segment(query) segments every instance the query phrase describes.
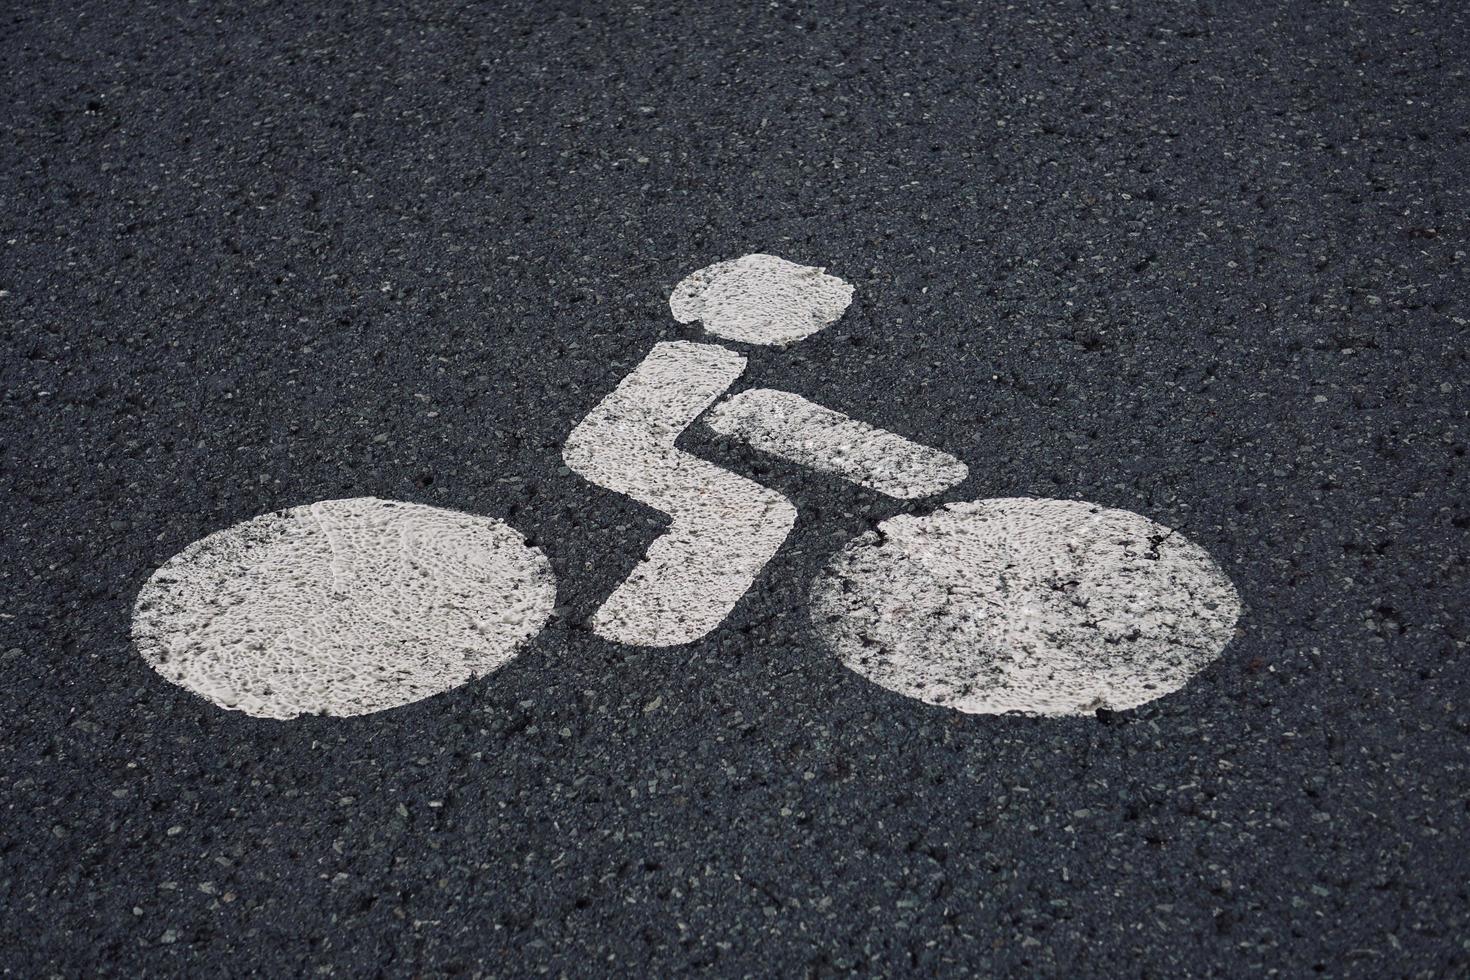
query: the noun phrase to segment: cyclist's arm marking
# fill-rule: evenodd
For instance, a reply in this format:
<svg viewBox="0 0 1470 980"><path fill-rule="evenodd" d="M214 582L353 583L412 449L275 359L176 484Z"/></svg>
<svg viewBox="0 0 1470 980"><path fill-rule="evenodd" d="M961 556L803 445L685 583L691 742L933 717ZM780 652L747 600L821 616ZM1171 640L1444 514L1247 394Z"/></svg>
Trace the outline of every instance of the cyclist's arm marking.
<svg viewBox="0 0 1470 980"><path fill-rule="evenodd" d="M599 636L628 644L666 646L695 641L720 624L782 544L796 518L795 508L779 493L674 448L675 439L743 372L747 359L722 347L686 342L660 343L569 435L562 454L567 466L585 478L670 515L671 527L650 546L645 557L593 615L590 625Z"/></svg>
<svg viewBox="0 0 1470 980"><path fill-rule="evenodd" d="M753 389L739 393L714 408L706 423L718 433L742 440L757 449L822 472L834 474L868 488L903 500L935 495L963 481L968 473L966 465L947 453L919 445L896 434L859 422L841 413L819 406L797 395L768 389Z"/></svg>

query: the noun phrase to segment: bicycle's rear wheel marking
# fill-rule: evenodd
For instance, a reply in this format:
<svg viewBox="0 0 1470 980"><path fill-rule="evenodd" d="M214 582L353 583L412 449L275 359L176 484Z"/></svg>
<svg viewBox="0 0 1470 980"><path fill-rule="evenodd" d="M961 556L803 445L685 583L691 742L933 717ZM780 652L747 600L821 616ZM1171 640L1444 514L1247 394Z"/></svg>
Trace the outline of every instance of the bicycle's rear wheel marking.
<svg viewBox="0 0 1470 980"><path fill-rule="evenodd" d="M140 591L134 611L134 638L142 657L165 678L221 706L257 716L286 719L302 714L359 715L402 705L448 690L500 667L543 626L554 604L555 583L546 558L504 522L433 507L365 498L321 502L252 519L199 540L159 568Z"/></svg>
<svg viewBox="0 0 1470 980"><path fill-rule="evenodd" d="M1241 606L1233 586L1207 553L1175 532L1136 514L1077 501L1001 498L948 506L927 517L897 516L847 546L814 585L811 606L815 630L848 667L882 686L911 697L971 713L1085 714L1101 708L1128 709L1176 690L1221 653L1231 637Z"/></svg>

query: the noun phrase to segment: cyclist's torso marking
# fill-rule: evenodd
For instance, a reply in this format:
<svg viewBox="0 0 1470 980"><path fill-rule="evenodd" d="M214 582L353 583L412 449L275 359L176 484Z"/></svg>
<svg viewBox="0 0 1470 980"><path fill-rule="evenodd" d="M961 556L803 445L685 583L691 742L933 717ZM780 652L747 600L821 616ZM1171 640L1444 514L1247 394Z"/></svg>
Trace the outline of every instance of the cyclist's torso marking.
<svg viewBox="0 0 1470 980"><path fill-rule="evenodd" d="M695 641L719 625L784 541L795 520L796 510L781 494L674 448L675 439L745 370L745 358L720 346L683 342L661 343L571 433L562 452L567 466L588 480L669 514L672 526L650 546L645 557L591 618L591 626L600 636L628 644L666 646Z"/></svg>

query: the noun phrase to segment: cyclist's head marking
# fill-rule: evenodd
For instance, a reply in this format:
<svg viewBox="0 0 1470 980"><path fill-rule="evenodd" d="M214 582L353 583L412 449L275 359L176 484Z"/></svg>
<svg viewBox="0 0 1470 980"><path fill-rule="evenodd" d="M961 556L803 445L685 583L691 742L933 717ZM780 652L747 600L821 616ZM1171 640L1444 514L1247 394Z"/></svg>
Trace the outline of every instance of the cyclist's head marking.
<svg viewBox="0 0 1470 980"><path fill-rule="evenodd" d="M794 343L839 320L852 300L853 287L842 279L826 274L823 268L800 265L772 255L757 253L708 266L686 277L674 289L668 302L675 319L682 323L701 322L707 331L722 338L752 344L782 346Z"/></svg>

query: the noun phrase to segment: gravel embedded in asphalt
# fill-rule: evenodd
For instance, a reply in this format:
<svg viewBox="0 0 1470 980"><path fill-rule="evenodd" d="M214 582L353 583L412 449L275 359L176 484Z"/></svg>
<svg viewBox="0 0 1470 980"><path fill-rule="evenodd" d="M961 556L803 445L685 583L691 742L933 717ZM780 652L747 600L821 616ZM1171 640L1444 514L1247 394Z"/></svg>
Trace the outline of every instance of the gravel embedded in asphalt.
<svg viewBox="0 0 1470 980"><path fill-rule="evenodd" d="M1470 205L1470 14L1454 4L875 4L618 6L570 2L155 5L85 1L4 13L0 361L0 646L7 679L0 736L0 973L17 976L237 974L782 975L1463 976L1470 967L1467 381L1470 356L1465 231ZM642 650L601 641L582 624L662 528L658 514L571 475L560 457L566 433L660 341L704 336L669 315L669 290L691 271L756 250L827 268L857 290L844 319L789 349L750 349L744 384L789 391L959 457L970 477L944 500L1031 496L1094 500L1178 528L1222 564L1245 603L1238 639L1183 690L1135 710L1059 719L965 715L890 693L847 670L810 635L806 590L843 543L895 514L929 512L760 455L696 425L682 446L782 491L801 512L792 538L719 631L690 646ZM508 667L452 691L377 715L278 722L225 711L163 680L130 646L130 603L152 571L197 538L272 510L348 495L405 500L507 519L547 553L560 585L552 626Z"/></svg>

